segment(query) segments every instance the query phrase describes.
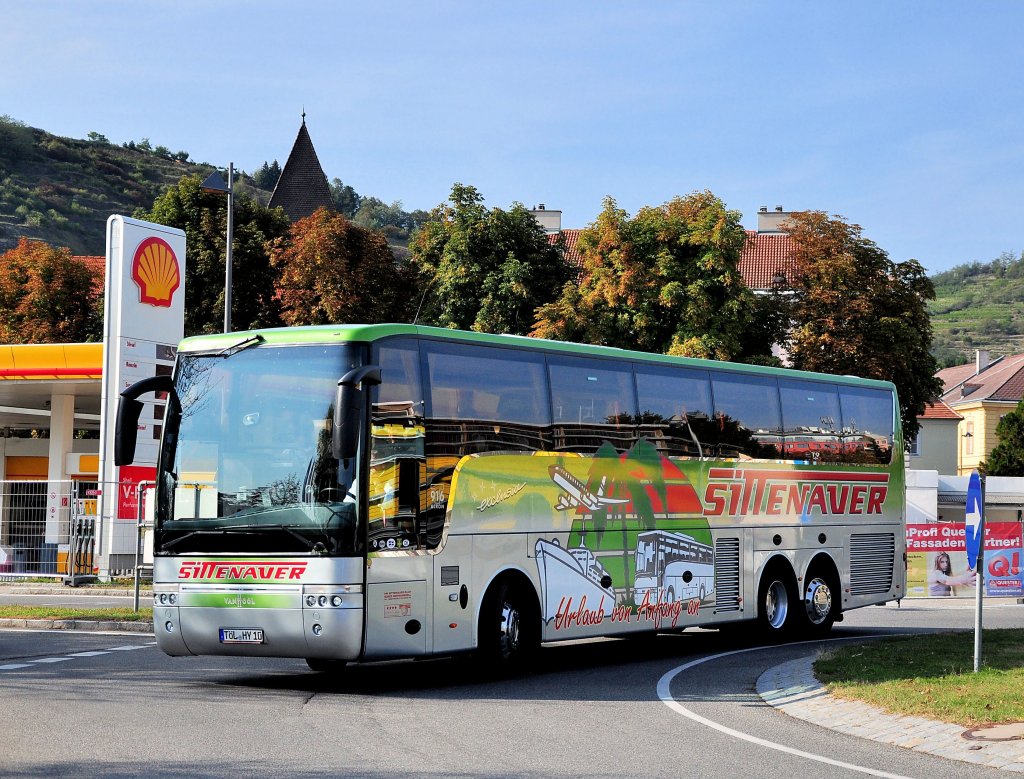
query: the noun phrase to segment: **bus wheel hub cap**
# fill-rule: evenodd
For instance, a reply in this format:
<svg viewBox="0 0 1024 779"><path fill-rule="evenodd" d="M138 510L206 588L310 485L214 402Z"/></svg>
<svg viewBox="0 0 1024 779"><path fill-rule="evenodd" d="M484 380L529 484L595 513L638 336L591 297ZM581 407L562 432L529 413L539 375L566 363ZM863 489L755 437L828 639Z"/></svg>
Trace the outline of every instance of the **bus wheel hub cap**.
<svg viewBox="0 0 1024 779"><path fill-rule="evenodd" d="M828 617L831 611L832 597L830 589L826 583L820 579L814 579L808 585L805 597L805 606L808 617L813 624L820 624Z"/></svg>

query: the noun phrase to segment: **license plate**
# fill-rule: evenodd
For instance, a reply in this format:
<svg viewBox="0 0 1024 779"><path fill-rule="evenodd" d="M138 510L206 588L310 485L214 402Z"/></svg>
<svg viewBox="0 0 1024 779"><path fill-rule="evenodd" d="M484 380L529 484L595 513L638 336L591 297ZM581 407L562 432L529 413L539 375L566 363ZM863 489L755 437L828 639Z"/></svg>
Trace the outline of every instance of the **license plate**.
<svg viewBox="0 0 1024 779"><path fill-rule="evenodd" d="M221 628L219 632L220 634L220 643L227 643L260 644L264 643L264 633L263 629L248 628Z"/></svg>

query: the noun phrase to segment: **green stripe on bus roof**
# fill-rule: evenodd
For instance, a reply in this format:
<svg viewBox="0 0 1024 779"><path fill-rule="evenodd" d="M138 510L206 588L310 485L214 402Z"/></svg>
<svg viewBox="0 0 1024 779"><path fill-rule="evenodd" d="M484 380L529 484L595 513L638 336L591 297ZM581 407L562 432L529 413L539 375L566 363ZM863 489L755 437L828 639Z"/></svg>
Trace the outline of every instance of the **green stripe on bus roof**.
<svg viewBox="0 0 1024 779"><path fill-rule="evenodd" d="M263 329L188 337L180 343L179 352L215 351L226 348L257 335L261 336L267 344L321 344L355 342L370 342L394 336L413 336L450 341L548 351L693 368L736 370L755 374L776 375L820 381L824 375L838 383L894 389L892 382L842 375L820 374L790 369L681 357L609 347L541 339L515 335L502 335L407 324L383 324L330 325Z"/></svg>

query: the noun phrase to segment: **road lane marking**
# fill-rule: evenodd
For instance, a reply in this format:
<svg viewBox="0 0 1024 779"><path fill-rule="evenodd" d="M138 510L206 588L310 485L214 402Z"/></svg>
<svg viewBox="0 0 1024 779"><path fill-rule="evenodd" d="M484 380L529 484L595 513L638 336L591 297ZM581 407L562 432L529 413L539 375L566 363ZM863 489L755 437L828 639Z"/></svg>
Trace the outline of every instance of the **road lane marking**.
<svg viewBox="0 0 1024 779"><path fill-rule="evenodd" d="M90 658L108 654L119 651L129 651L149 648L156 645L156 641L135 645L126 645L99 650L76 652L60 656L35 659L22 663L11 663L0 665L0 672L20 670L42 664L52 664L66 661L76 658Z"/></svg>
<svg viewBox="0 0 1024 779"><path fill-rule="evenodd" d="M761 646L728 651L695 660L673 669L662 676L657 685L657 693L662 702L672 710L691 720L733 737L771 749L814 761L885 779L912 779L905 776L840 761L783 745L733 729L704 717L681 704L672 697L670 687L674 678L683 672L702 664L734 655L777 647L765 647ZM830 639L827 641L860 640L882 636L858 636L848 638ZM801 644L817 644L823 641L794 642L785 646L797 646Z"/></svg>

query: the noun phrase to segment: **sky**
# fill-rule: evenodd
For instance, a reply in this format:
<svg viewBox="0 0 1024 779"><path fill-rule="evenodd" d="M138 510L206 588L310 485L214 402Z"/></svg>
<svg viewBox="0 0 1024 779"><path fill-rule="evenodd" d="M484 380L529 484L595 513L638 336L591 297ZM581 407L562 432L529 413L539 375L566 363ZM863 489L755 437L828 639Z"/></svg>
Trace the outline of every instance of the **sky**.
<svg viewBox="0 0 1024 779"><path fill-rule="evenodd" d="M411 211L443 203L455 182L476 186L490 207L509 208L513 202L562 210L562 227L586 227L609 196L630 213L697 190L711 190L755 229L759 207L825 211L855 223L895 261L917 259L931 275L959 264L1024 252L1024 45L1024 2L941 0L618 2L555 0L544 2L336 2L241 0L0 0L0 114L58 135L79 139L97 131L116 143L146 138L198 161L252 171L267 161L285 162L305 112L307 126L326 176Z"/></svg>

